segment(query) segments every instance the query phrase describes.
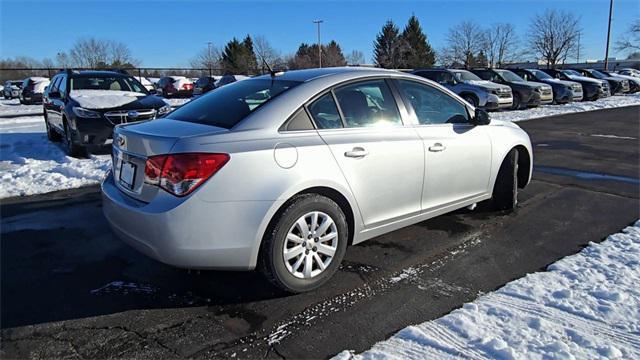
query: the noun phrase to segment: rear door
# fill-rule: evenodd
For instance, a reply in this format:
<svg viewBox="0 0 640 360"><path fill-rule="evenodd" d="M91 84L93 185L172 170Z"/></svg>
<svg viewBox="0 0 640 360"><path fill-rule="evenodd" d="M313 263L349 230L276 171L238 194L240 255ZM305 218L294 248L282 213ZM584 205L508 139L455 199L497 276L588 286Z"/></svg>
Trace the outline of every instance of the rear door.
<svg viewBox="0 0 640 360"><path fill-rule="evenodd" d="M397 103L387 82L383 79L377 79L357 82L337 88L327 93L309 105L308 109L315 122L321 137L326 142L343 173L357 201L365 226L373 227L420 212L420 201L423 183L424 152L422 142L413 128L403 125Z"/></svg>
<svg viewBox="0 0 640 360"><path fill-rule="evenodd" d="M470 118L467 108L460 100L433 86L420 82L408 80L397 80L396 84L410 113L418 124L415 128L423 141L425 156L425 177L422 204L423 211L427 212L465 201L488 193L491 162L491 142L484 126L475 126L469 123Z"/></svg>

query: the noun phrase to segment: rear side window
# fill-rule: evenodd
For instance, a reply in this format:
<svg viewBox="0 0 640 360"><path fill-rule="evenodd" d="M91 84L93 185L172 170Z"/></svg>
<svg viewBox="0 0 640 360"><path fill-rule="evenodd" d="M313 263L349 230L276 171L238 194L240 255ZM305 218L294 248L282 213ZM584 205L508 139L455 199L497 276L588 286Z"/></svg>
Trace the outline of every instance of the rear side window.
<svg viewBox="0 0 640 360"><path fill-rule="evenodd" d="M335 90L335 95L343 115L347 127L373 127L395 125L401 125L402 123L397 105L389 87L384 80L372 80L345 86Z"/></svg>
<svg viewBox="0 0 640 360"><path fill-rule="evenodd" d="M307 107L318 129L330 129L341 128L343 127L342 120L337 107L334 101L332 93L330 92L324 95Z"/></svg>
<svg viewBox="0 0 640 360"><path fill-rule="evenodd" d="M215 126L230 129L255 110L270 100L284 92L298 85L300 82L294 81L263 79L252 79L231 84L211 92L197 99L192 101L172 112L170 116L172 119Z"/></svg>
<svg viewBox="0 0 640 360"><path fill-rule="evenodd" d="M304 108L302 108L295 114L290 118L281 130L288 131L314 130L314 127L310 118Z"/></svg>

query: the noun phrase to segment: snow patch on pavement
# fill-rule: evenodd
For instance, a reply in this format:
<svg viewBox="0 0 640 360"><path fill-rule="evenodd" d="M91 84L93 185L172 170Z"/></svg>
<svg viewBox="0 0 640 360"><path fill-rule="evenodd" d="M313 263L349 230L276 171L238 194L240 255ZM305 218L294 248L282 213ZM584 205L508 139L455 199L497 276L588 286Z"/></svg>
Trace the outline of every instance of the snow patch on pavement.
<svg viewBox="0 0 640 360"><path fill-rule="evenodd" d="M640 105L640 93L634 94L618 95L605 98L594 101L576 102L559 105L543 105L539 107L523 110L496 112L490 113L491 119L516 122L557 115L580 112L604 109L636 105Z"/></svg>
<svg viewBox="0 0 640 360"><path fill-rule="evenodd" d="M39 114L43 113L43 105L24 105L20 104L19 99L2 99L0 102L0 117L9 117L25 115L30 115Z"/></svg>
<svg viewBox="0 0 640 360"><path fill-rule="evenodd" d="M66 156L62 148L48 140L45 131L44 119L41 115L32 117L24 117L0 119L0 198L38 194L67 189L76 188L99 183L104 177L111 164L110 155L93 155L86 159L78 159Z"/></svg>
<svg viewBox="0 0 640 360"><path fill-rule="evenodd" d="M441 318L403 329L389 339L378 343L359 356L345 350L334 359L375 359L458 358L496 359L593 358L640 358L640 272L640 220L620 233L610 236L600 244L592 243L580 253L565 258L549 266L546 272L530 274L476 300Z"/></svg>

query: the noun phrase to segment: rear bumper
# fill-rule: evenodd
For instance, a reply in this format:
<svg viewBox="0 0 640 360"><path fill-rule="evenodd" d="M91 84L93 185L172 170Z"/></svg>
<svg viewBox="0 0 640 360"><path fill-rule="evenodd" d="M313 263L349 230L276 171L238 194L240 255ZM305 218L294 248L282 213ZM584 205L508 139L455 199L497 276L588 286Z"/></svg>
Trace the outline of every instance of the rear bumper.
<svg viewBox="0 0 640 360"><path fill-rule="evenodd" d="M260 232L266 215L277 201L205 202L197 198L197 191L184 198L177 198L165 193L159 194L157 199L149 204L138 201L125 195L116 187L111 173L102 184L103 212L115 234L125 242L144 254L163 263L182 268L196 269L249 270L255 268L261 237Z"/></svg>

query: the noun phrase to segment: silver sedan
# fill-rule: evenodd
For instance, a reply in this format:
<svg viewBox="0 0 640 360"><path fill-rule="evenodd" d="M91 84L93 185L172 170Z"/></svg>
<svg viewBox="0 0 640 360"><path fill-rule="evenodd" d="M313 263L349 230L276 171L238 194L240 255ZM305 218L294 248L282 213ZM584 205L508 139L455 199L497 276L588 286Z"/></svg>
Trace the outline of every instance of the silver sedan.
<svg viewBox="0 0 640 360"><path fill-rule="evenodd" d="M348 246L457 209L480 203L498 210L512 210L516 206L518 189L528 184L531 175L532 153L529 136L515 124L490 119L485 111L478 110L447 89L424 78L389 70L358 68L326 68L265 75L225 86L189 103L161 119L117 126L114 131L113 169L102 185L105 215L117 236L148 256L173 266L196 269L261 270L274 285L291 292L310 291L327 281L338 268Z"/></svg>

